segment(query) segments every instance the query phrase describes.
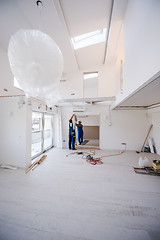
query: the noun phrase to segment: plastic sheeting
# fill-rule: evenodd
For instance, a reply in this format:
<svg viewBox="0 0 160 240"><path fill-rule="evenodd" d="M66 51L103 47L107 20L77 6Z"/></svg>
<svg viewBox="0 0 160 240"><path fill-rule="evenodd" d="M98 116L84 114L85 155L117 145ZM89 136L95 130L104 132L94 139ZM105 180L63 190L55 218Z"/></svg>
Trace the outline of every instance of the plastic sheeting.
<svg viewBox="0 0 160 240"><path fill-rule="evenodd" d="M149 161L147 157L144 157L144 159L141 157L140 156L138 163L140 167L150 167Z"/></svg>
<svg viewBox="0 0 160 240"><path fill-rule="evenodd" d="M46 34L38 30L19 30L11 37L8 48L8 56L11 69L14 76L22 89L26 94L26 96L43 97L47 96L56 90L60 81L63 69L63 57L59 48L53 39Z"/></svg>

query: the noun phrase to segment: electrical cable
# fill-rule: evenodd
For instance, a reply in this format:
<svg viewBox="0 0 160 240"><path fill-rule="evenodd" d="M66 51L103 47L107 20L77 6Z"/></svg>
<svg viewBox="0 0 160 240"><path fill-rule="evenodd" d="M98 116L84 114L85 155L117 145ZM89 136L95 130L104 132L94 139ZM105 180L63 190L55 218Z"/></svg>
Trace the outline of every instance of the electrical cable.
<svg viewBox="0 0 160 240"><path fill-rule="evenodd" d="M117 156L123 154L126 150L126 143L123 143L121 144L125 146L125 149L122 151L118 153L114 154L106 155L95 158L92 157L95 155L95 151L94 150L90 150L90 153L86 152L74 152L67 155L65 156L67 157L72 154L79 154L77 155L83 154L82 159L86 159L86 161L93 165L99 164L103 164L102 158L107 157Z"/></svg>
<svg viewBox="0 0 160 240"><path fill-rule="evenodd" d="M125 149L122 151L116 154L106 155L96 158L94 158L90 155L89 154L86 158L86 161L92 164L93 165L99 164L103 164L102 158L106 157L117 156L123 154L126 150L126 143L122 143L122 145L125 145Z"/></svg>
<svg viewBox="0 0 160 240"><path fill-rule="evenodd" d="M106 155L99 157L101 159L105 157L108 157L115 156L123 154L126 150L126 143L122 143L122 145L125 145L125 149L122 151L116 154Z"/></svg>

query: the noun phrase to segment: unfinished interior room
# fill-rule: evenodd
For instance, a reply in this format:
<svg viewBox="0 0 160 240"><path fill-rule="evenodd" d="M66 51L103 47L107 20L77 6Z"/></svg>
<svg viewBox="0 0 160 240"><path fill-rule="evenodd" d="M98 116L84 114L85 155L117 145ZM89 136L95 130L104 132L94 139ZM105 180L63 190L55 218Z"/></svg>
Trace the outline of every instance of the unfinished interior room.
<svg viewBox="0 0 160 240"><path fill-rule="evenodd" d="M160 240L160 235L160 0L6 0L0 0L0 180L0 240L137 240Z"/></svg>

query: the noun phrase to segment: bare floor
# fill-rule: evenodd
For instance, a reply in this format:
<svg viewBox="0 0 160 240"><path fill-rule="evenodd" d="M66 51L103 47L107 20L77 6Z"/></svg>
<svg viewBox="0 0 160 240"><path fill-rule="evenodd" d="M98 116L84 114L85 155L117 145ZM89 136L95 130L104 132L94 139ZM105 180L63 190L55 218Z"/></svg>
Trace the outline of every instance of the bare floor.
<svg viewBox="0 0 160 240"><path fill-rule="evenodd" d="M50 149L47 153L47 158L34 171L30 171L27 175L22 169L10 170L0 168L0 240L102 240L156 240L160 239L160 177L136 174L133 170L133 166L138 167L138 161L140 156L147 156L150 160L159 159L160 156L147 153L138 154L135 152L126 152L120 155L106 158L103 158L103 164L94 166L82 159L82 155L72 154L66 157L66 155L74 152L67 150ZM96 150L96 157L117 152L111 152Z"/></svg>
<svg viewBox="0 0 160 240"><path fill-rule="evenodd" d="M97 149L98 151L99 147L99 139L88 139L88 141L85 145L81 144L82 145L77 144L76 148L78 149L82 149L86 148L91 149Z"/></svg>

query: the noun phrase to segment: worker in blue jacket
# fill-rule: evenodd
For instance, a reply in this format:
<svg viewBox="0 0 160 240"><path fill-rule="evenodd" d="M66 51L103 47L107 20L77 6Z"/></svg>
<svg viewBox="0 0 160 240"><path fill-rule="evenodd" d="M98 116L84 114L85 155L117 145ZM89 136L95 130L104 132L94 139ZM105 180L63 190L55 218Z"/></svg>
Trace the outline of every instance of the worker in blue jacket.
<svg viewBox="0 0 160 240"><path fill-rule="evenodd" d="M75 123L77 120L76 116L73 114L71 118L69 120L69 149L76 150L75 147L75 141L76 137L75 128ZM75 117L75 122L72 121L73 117Z"/></svg>
<svg viewBox="0 0 160 240"><path fill-rule="evenodd" d="M78 133L78 139L80 146L83 142L83 126L81 122L82 121L78 121L78 124L76 124Z"/></svg>

